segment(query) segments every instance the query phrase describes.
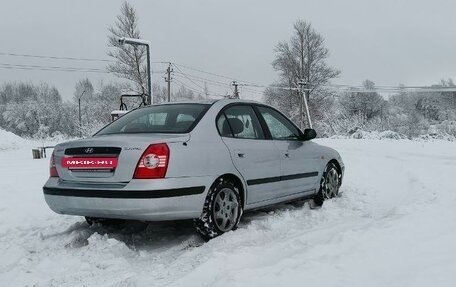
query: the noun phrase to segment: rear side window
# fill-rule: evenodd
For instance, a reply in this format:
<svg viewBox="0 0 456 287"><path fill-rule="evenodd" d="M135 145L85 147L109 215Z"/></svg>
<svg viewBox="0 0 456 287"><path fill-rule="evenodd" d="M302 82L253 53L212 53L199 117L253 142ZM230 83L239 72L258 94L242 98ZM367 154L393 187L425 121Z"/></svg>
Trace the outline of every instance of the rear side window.
<svg viewBox="0 0 456 287"><path fill-rule="evenodd" d="M203 104L168 104L166 105L158 105L139 109L126 114L117 120L108 125L95 135L137 133L189 133L205 113L209 107L209 105Z"/></svg>
<svg viewBox="0 0 456 287"><path fill-rule="evenodd" d="M262 129L258 119L252 107L247 105L240 105L238 106L232 106L226 109L219 117L217 121L217 127L220 135L226 137L231 137L249 139L265 139L264 133Z"/></svg>

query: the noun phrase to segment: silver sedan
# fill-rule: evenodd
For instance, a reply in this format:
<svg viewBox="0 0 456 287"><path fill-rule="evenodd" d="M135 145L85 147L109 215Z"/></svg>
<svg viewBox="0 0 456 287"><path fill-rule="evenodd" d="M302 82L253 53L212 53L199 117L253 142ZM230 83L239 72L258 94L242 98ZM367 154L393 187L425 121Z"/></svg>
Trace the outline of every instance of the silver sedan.
<svg viewBox="0 0 456 287"><path fill-rule="evenodd" d="M196 229L204 237L209 239L236 228L244 211L256 209L275 204L306 198L311 198L316 206L323 204L324 200L337 196L344 172L344 165L340 156L335 150L312 142L317 133L311 129L301 130L279 111L269 106L251 101L223 99L225 100L185 103L172 103L149 106L131 111L102 129L92 137L63 143L56 146L51 159L50 177L43 187L45 199L50 208L57 213L84 216L89 223L128 220L151 221L194 219Z"/></svg>

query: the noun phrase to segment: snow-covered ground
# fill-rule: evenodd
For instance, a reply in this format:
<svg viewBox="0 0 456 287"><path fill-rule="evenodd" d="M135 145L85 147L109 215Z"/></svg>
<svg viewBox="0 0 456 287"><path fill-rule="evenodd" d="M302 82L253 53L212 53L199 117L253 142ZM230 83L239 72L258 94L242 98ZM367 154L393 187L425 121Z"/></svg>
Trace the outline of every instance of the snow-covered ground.
<svg viewBox="0 0 456 287"><path fill-rule="evenodd" d="M33 160L30 149L34 144L20 140L17 147L0 149L0 286L250 286L456 286L456 143L442 141L426 142L375 140L327 139L317 141L338 149L347 165L342 197L326 202L319 210L310 210L307 203L288 204L267 211L245 214L239 229L206 243L195 234L190 222L153 223L142 233L132 235L106 232L99 227L89 227L82 218L54 214L45 204L41 189L48 175L48 159Z"/></svg>

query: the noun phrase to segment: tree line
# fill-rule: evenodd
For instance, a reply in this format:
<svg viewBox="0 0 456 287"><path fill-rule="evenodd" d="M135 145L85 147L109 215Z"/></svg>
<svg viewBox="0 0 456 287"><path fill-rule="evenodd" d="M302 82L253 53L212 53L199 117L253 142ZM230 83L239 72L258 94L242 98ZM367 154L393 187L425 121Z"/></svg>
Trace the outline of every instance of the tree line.
<svg viewBox="0 0 456 287"><path fill-rule="evenodd" d="M278 79L264 90L263 100L279 109L293 120L301 129L309 126L305 119L304 98L308 101L315 128L320 136L349 135L358 130L375 131L391 130L410 138L428 134L440 136L456 136L456 92L431 92L403 90L399 89L394 93L380 94L372 80L364 80L361 88L344 91L328 88L332 81L340 75L340 70L327 63L330 53L325 44L323 36L316 31L309 21L297 20L293 26L293 34L289 40L279 42L273 49L275 56L272 66L278 73ZM106 66L109 71L118 77L119 81L108 83L101 82L94 84L87 78L80 79L75 85L73 99L63 100L57 88L46 83L34 84L26 82L9 82L0 86L0 127L26 137L44 137L61 135L71 137L90 135L111 121L111 110L119 109L120 103L120 94L132 92L147 95L147 69L145 63L145 48L141 46L119 45L118 37L141 38L136 11L128 2L124 2L114 24L108 30L108 55L114 60ZM206 97L183 86L177 90L171 94L171 100L200 99ZM152 87L154 103L166 102L167 98L167 89L155 83ZM434 87L456 87L452 79L437 82ZM129 108L140 106L141 101L126 100ZM81 105L81 115L79 118L79 101ZM305 84L305 89L300 90L301 84Z"/></svg>
<svg viewBox="0 0 456 287"><path fill-rule="evenodd" d="M74 94L72 99L64 100L56 88L46 83L35 84L28 82L8 82L0 86L0 128L7 130L24 137L35 138L89 136L111 121L111 111L120 109L120 96L130 88L123 83L108 83L100 82L94 85L87 77L76 82ZM175 92L170 94L172 101L202 99L201 95L182 86ZM155 97L155 103L165 102L167 95L166 89L154 83L153 90ZM126 104L129 109L139 107L140 101L127 99ZM81 124L79 120L79 98L81 98Z"/></svg>
<svg viewBox="0 0 456 287"><path fill-rule="evenodd" d="M367 131L394 131L406 137L411 138L422 135L441 136L456 136L456 92L439 92L413 91L398 88L396 92L380 94L377 90L374 82L370 80L365 80L360 88L344 92L330 87L330 82L340 75L340 71L326 63L330 53L325 45L323 37L312 27L311 23L299 20L293 26L294 33L288 41L279 42L275 48L275 58L272 65L279 75L278 80L265 90L264 97L265 102L275 106L287 115L301 128L308 126L304 118L303 100L305 96L309 103L311 116L314 120L314 126L320 136L349 135L360 129ZM435 84L431 88L456 88L451 78ZM305 83L304 93L300 91L301 82Z"/></svg>

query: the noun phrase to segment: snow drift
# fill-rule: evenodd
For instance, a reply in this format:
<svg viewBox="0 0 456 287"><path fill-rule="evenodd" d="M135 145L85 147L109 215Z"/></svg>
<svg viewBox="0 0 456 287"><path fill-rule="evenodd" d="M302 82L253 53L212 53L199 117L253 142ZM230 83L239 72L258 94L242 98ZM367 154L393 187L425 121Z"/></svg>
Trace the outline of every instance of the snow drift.
<svg viewBox="0 0 456 287"><path fill-rule="evenodd" d="M346 165L346 174L339 198L325 202L321 209L311 210L305 202L283 205L263 211L245 214L239 229L206 243L195 234L190 222L151 223L145 231L135 234L108 232L100 227L89 227L82 218L54 214L45 204L41 188L48 175L48 160L32 160L27 147L0 152L0 255L0 286L238 286L374 286L453 286L456 281L456 208L456 187L453 181L456 163L456 146L453 142L436 141L432 142L337 139L325 139L318 142L334 147L341 153Z"/></svg>
<svg viewBox="0 0 456 287"><path fill-rule="evenodd" d="M0 150L3 150L16 149L25 145L29 142L11 132L6 131L0 128Z"/></svg>

